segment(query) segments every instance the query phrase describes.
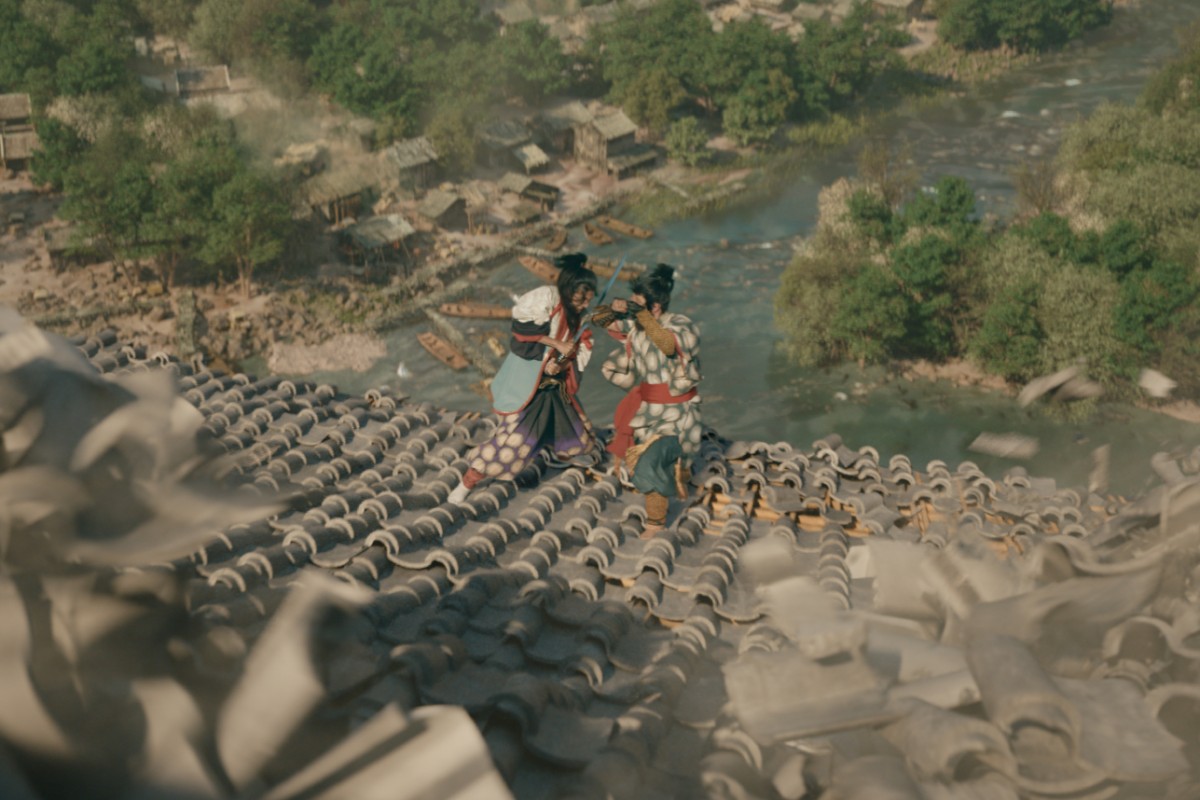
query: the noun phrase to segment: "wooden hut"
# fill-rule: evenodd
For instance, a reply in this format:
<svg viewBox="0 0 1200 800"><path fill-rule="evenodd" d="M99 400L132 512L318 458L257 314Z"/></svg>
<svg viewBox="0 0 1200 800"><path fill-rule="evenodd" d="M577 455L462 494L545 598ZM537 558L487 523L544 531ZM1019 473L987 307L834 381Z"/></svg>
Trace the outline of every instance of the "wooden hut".
<svg viewBox="0 0 1200 800"><path fill-rule="evenodd" d="M228 67L224 65L175 70L173 76L173 87L176 95L183 99L187 99L211 96L228 92L231 87L231 82Z"/></svg>
<svg viewBox="0 0 1200 800"><path fill-rule="evenodd" d="M637 172L654 167L658 163L659 151L651 145L640 143L635 143L615 153L611 154L606 163L606 172L619 180L623 179Z"/></svg>
<svg viewBox="0 0 1200 800"><path fill-rule="evenodd" d="M35 130L23 130L21 131L0 131L0 168L9 169L16 171L27 169L30 161L39 145L39 140Z"/></svg>
<svg viewBox="0 0 1200 800"><path fill-rule="evenodd" d="M417 233L414 228L405 218L398 214L390 214L371 217L348 227L344 231L345 241L350 252L351 260L369 267L398 263L408 263L410 256L406 242Z"/></svg>
<svg viewBox="0 0 1200 800"><path fill-rule="evenodd" d="M577 160L599 169L607 170L609 157L635 144L637 126L619 109L603 115L598 115L575 127L574 149Z"/></svg>
<svg viewBox="0 0 1200 800"><path fill-rule="evenodd" d="M550 162L549 156L535 143L530 142L512 150L511 154L524 170L527 175L545 168Z"/></svg>
<svg viewBox="0 0 1200 800"><path fill-rule="evenodd" d="M436 178L438 162L438 154L430 141L424 135L395 142L382 152L390 168L394 171L401 186L412 191L423 189L433 183Z"/></svg>
<svg viewBox="0 0 1200 800"><path fill-rule="evenodd" d="M524 199L533 202L543 211L549 211L553 209L561 194L560 188L537 181L530 177L513 172L508 172L500 180L497 185L504 191L515 194Z"/></svg>
<svg viewBox="0 0 1200 800"><path fill-rule="evenodd" d="M23 129L31 126L31 117L32 113L30 95L23 93L11 93L9 94L0 94L0 129Z"/></svg>
<svg viewBox="0 0 1200 800"><path fill-rule="evenodd" d="M593 115L579 100L572 100L551 108L541 114L538 123L540 140L552 151L565 155L573 155L575 150L575 131L577 127L590 121Z"/></svg>
<svg viewBox="0 0 1200 800"><path fill-rule="evenodd" d="M424 219L437 226L446 229L460 229L466 227L468 223L465 199L459 195L438 189L429 192L419 205L418 212Z"/></svg>
<svg viewBox="0 0 1200 800"><path fill-rule="evenodd" d="M531 132L525 124L516 119L504 119L494 121L479 131L479 141L484 159L489 166L507 168L512 166L515 151L527 144L531 143Z"/></svg>
<svg viewBox="0 0 1200 800"><path fill-rule="evenodd" d="M379 182L379 161L374 158L363 158L357 161L344 161L327 171L316 175L303 182L302 189L307 206L333 224L339 224L349 217L356 216L364 205L368 195L375 190Z"/></svg>

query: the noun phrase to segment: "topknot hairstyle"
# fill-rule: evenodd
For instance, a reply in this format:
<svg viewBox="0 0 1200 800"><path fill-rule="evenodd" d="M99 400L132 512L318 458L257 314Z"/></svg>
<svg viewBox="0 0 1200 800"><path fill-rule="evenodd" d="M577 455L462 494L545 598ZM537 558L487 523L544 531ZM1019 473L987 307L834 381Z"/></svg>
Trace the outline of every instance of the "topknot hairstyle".
<svg viewBox="0 0 1200 800"><path fill-rule="evenodd" d="M631 292L643 295L646 299L648 308L658 303L664 311L668 310L672 291L674 286L674 267L664 263L659 263L647 273L634 277L630 282Z"/></svg>
<svg viewBox="0 0 1200 800"><path fill-rule="evenodd" d="M588 260L587 255L581 252L572 252L559 255L554 258L554 265L560 269L569 266L575 266L582 267L586 266Z"/></svg>

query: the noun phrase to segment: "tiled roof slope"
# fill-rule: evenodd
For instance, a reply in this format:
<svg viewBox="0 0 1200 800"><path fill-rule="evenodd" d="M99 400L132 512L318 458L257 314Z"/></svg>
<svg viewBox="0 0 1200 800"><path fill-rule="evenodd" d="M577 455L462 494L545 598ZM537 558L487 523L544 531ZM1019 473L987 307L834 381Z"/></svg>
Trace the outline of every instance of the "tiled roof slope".
<svg viewBox="0 0 1200 800"><path fill-rule="evenodd" d="M1014 471L993 479L971 464L914 466L902 455L883 462L869 446L853 450L833 434L804 449L785 443L729 442L710 432L699 455L691 496L662 535L645 542L640 498L612 475L536 463L515 483L481 487L460 507L445 502L466 466L465 453L494 430L491 419L375 391L351 398L326 385L200 370L99 335L75 342L98 371L113 378L166 370L201 417L202 452L216 453L244 519L151 567L121 569L118 575L174 575L188 628L165 645L217 748L189 751L224 780L210 780L201 796L418 796L400 776L429 775L443 797L471 796L444 775L499 776L517 798L853 798L1046 797L1123 789L1130 797L1195 796L1195 774L1198 653L1186 641L1198 629L1192 531L1196 453L1176 459L1171 481L1137 504L1083 493ZM423 761L397 732L407 725L454 733ZM442 705L465 708L479 734L438 721ZM390 754L370 772L334 750ZM454 767L447 758L467 759L481 736L490 757ZM366 792L374 775L386 790Z"/></svg>

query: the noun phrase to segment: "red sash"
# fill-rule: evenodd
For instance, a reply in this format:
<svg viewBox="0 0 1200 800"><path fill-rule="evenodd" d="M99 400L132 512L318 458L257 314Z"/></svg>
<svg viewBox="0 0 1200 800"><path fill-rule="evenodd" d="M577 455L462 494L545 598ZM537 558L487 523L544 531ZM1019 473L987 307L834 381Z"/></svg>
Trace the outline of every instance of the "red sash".
<svg viewBox="0 0 1200 800"><path fill-rule="evenodd" d="M619 403L614 415L615 436L606 449L618 458L623 458L627 450L633 443L632 421L643 402L658 404L676 404L688 401L697 396L697 389L693 388L681 395L672 395L666 383L655 384L641 383L631 389Z"/></svg>

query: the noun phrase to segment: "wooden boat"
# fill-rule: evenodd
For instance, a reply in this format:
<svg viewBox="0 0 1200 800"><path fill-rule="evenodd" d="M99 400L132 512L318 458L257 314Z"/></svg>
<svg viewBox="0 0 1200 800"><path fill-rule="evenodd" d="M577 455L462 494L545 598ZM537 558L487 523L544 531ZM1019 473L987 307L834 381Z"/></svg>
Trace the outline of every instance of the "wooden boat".
<svg viewBox="0 0 1200 800"><path fill-rule="evenodd" d="M654 232L650 229L631 224L609 216L604 215L596 217L596 221L600 224L616 232L624 235L642 239L647 239L653 236Z"/></svg>
<svg viewBox="0 0 1200 800"><path fill-rule="evenodd" d="M432 332L424 332L418 335L418 340L425 349L430 352L433 356L452 369L458 370L468 367L469 363L463 354L451 344Z"/></svg>
<svg viewBox="0 0 1200 800"><path fill-rule="evenodd" d="M611 278L616 267L615 263L609 261L595 260L589 260L588 265L597 275L606 278ZM622 266L618 280L630 280L643 272L642 268L629 265Z"/></svg>
<svg viewBox="0 0 1200 800"><path fill-rule="evenodd" d="M441 313L448 316L482 319L511 319L511 309L504 306L473 301L445 302L438 307Z"/></svg>
<svg viewBox="0 0 1200 800"><path fill-rule="evenodd" d="M519 263L534 274L548 283L554 283L557 279L559 270L550 262L533 256L523 255L518 258Z"/></svg>
<svg viewBox="0 0 1200 800"><path fill-rule="evenodd" d="M545 249L552 252L555 252L562 248L566 242L568 234L565 228L557 228L549 241L545 244Z"/></svg>
<svg viewBox="0 0 1200 800"><path fill-rule="evenodd" d="M613 237L597 225L589 223L584 223L583 227L585 235L591 243L598 246L612 243L614 241Z"/></svg>

